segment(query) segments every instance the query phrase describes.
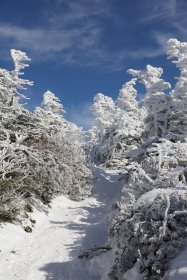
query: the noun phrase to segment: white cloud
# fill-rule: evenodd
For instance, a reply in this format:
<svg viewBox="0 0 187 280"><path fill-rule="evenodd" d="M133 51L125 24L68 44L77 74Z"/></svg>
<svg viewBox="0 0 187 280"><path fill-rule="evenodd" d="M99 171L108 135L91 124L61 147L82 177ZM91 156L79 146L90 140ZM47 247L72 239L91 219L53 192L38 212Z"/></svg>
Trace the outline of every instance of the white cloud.
<svg viewBox="0 0 187 280"><path fill-rule="evenodd" d="M165 38L169 35L158 31L149 31L148 35L149 39L153 38L152 46L143 48L130 49L124 43L123 50L118 51L114 51L109 48L103 38L104 31L103 20L107 18L114 22L116 18L112 11L111 1L102 0L81 0L77 1L73 0L55 0L51 9L51 1L46 0L45 10L43 15L44 23L40 26L31 28L0 22L0 38L2 42L1 46L8 48L10 47L21 49L27 51L34 62L42 60L55 60L55 63L83 66L89 66L94 67L99 66L113 70L124 69L125 60L129 58L135 59L142 58L153 58L162 55L165 51ZM148 7L144 16L141 20L143 24L148 24L153 21L173 19L171 26L176 29L178 34L184 27L180 20L176 20L177 16L182 13L182 9L178 7L175 0L171 0L163 1L159 0L153 3L148 0Z"/></svg>
<svg viewBox="0 0 187 280"><path fill-rule="evenodd" d="M22 27L9 25L0 23L0 37L5 40L11 40L16 47L20 48L24 48L31 51L35 54L42 56L49 55L53 55L53 53L64 52L68 51L70 48L74 48L76 50L83 51L87 49L91 44L94 45L95 40L96 42L100 31L99 28L93 28L90 31L87 27L76 29L72 29L69 31L65 29L57 30L52 28L48 29L47 28L43 29L42 28L32 29L27 29Z"/></svg>
<svg viewBox="0 0 187 280"><path fill-rule="evenodd" d="M65 1L58 0L58 1L53 2L52 10L50 5L46 5L43 17L44 21L41 26L33 28L29 28L17 25L13 25L9 23L0 22L0 37L4 47L12 45L15 48L20 48L30 52L30 54L38 59L47 59L55 58L69 64L74 63L78 64L85 63L87 61L91 61L96 54L95 50L99 49L100 40L102 31L102 26L100 23L100 17L105 18L110 15L109 5L104 6L104 0L100 4L100 1L80 0L79 3L71 0ZM46 0L48 4L51 2Z"/></svg>
<svg viewBox="0 0 187 280"><path fill-rule="evenodd" d="M31 57L34 57L36 61L53 59L61 63L91 66L98 66L100 63L104 68L105 66L109 69L114 70L123 68L124 61L128 58L146 58L157 57L163 53L163 48L154 48L131 50L115 51L117 52L108 51L101 45L99 39L101 35L101 28L96 26L91 27L87 26L77 29L65 30L67 29L56 30L52 28L47 30L42 28L32 29L28 29L21 27L4 24L0 24L0 38L4 40L11 40L14 48L19 48L28 51Z"/></svg>
<svg viewBox="0 0 187 280"><path fill-rule="evenodd" d="M147 1L147 5L146 7L144 6L145 11L144 11L143 15L140 19L140 22L148 23L153 22L161 21L165 21L174 17L176 13L177 9L177 1L175 0L168 0L166 1L158 0L153 2L151 1Z"/></svg>

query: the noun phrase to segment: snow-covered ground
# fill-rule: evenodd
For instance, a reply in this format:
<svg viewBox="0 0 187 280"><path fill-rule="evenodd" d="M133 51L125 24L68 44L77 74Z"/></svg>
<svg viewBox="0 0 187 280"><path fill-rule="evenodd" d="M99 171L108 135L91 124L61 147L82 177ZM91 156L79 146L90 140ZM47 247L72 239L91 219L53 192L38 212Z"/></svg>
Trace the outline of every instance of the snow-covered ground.
<svg viewBox="0 0 187 280"><path fill-rule="evenodd" d="M117 173L113 172L109 173L95 166L93 172L96 177L93 195L85 200L80 202L70 200L63 196L55 198L51 204L52 208L47 215L38 211L32 217L38 221L32 233L26 233L20 226L9 224L3 226L0 230L0 280L89 280L105 279L105 272L110 263L106 263L109 259L106 253L99 257L89 261L82 259L78 259L78 256L86 250L96 245L104 245L106 241L112 203L118 198L121 190L122 184Z"/></svg>
<svg viewBox="0 0 187 280"><path fill-rule="evenodd" d="M176 257L176 258L172 260L168 271L167 271L163 280L186 280L187 278L187 239L186 242L184 250Z"/></svg>

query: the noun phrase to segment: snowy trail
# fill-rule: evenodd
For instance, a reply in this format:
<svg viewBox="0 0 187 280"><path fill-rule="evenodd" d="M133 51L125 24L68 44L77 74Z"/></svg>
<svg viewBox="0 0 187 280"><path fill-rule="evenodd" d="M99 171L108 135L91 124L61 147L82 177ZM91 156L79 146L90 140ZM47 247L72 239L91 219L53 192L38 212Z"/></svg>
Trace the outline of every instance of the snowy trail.
<svg viewBox="0 0 187 280"><path fill-rule="evenodd" d="M187 278L187 238L185 244L183 251L182 251L172 260L170 264L169 269L166 273L164 278L162 279L165 280L186 280Z"/></svg>
<svg viewBox="0 0 187 280"><path fill-rule="evenodd" d="M99 262L93 264L94 270L87 265L87 261L76 258L85 250L97 245L103 245L107 239L107 232L109 224L109 215L112 203L118 198L122 184L119 180L119 175L114 173L107 173L98 167L94 167L93 173L97 178L92 196L81 202L72 201L62 196L55 199L52 204L52 208L48 215L37 212L36 217L37 223L33 233L26 233L18 226L9 224L0 229L0 280L89 280L98 280L102 278L103 268Z"/></svg>

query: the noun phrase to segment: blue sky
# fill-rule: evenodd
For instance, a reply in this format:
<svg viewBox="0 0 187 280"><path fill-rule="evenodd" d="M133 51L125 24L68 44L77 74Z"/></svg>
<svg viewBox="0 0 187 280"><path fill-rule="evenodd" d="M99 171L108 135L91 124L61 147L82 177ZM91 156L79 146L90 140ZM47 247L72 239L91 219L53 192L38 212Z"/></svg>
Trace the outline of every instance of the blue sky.
<svg viewBox="0 0 187 280"><path fill-rule="evenodd" d="M165 50L165 45L168 38L173 37L183 41L187 40L187 0L181 0L71 0L0 0L0 68L11 68L9 49L14 48L26 51L32 61L29 68L25 72L25 77L34 81L34 86L27 91L31 98L28 105L32 109L41 102L43 93L48 89L54 92L61 100L67 112L67 118L76 122L81 125L88 125L91 119L88 108L92 102L94 96L98 91L116 99L120 87L130 78L126 72L127 68L144 69L146 64L164 67L164 78L172 82L172 78L177 72L171 62L166 59Z"/></svg>

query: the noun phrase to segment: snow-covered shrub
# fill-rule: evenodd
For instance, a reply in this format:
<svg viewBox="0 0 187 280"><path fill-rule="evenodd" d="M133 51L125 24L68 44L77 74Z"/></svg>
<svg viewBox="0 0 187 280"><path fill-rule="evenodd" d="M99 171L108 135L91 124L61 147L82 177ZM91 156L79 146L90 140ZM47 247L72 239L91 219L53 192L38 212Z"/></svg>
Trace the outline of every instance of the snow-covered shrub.
<svg viewBox="0 0 187 280"><path fill-rule="evenodd" d="M124 273L133 266L135 262L139 261L143 255L144 266L141 262L142 273L146 269L146 274L150 277L144 279L161 279L153 276L164 272L170 259L167 254L163 260L158 261L154 251L159 243L159 248L165 248L163 244L164 240L151 239L153 232L159 232L159 228L163 221L160 215L164 215L165 195L169 195L169 201L178 201L170 208L171 212L186 209L187 187L187 143L174 143L166 139L161 139L155 143L153 142L146 148L142 146L142 150L136 158L137 162L131 162L126 177L126 183L123 189L122 196L119 206L120 208L113 221L110 232L111 241L116 253L116 264L111 275L117 279L122 279L120 275ZM150 205L152 205L157 218L155 226L153 216L148 220L144 219ZM181 247L176 244L181 244L181 233L177 231L174 235L176 234L176 238L172 241L177 250ZM151 237L148 242L144 244L144 255L140 249L143 235ZM138 224L142 225L138 234L134 232L136 226L136 218ZM151 271L151 267L156 267L160 267L157 272ZM151 263L145 261L145 259L149 259L152 253ZM149 204L143 203L144 199L149 201ZM184 228L182 237L184 238L185 234ZM139 256L139 249L142 256ZM156 203L157 208L153 205ZM162 255L157 257L162 258ZM172 227L171 234L173 229Z"/></svg>
<svg viewBox="0 0 187 280"><path fill-rule="evenodd" d="M37 158L31 159L29 163L31 167L31 172L34 179L29 190L33 192L45 202L49 203L51 199L54 195L62 193L67 195L72 198L78 200L84 198L90 194L90 179L91 175L89 169L85 165L85 159L84 154L80 147L79 154L76 146L76 150L73 145L72 145L66 141L62 140L58 142L51 139L44 134L42 134L37 138L39 142L32 142L31 137L29 143L32 143L33 148L36 152Z"/></svg>
<svg viewBox="0 0 187 280"><path fill-rule="evenodd" d="M134 266L137 261L140 265L140 272L143 273L143 279L149 279L153 280L160 279L163 275L168 266L168 261L177 255L177 254L184 244L184 240L187 236L186 225L187 227L187 199L187 190L169 189L155 189L143 195L127 209L123 210L117 222L113 227L110 233L110 236L115 236L116 242L118 246L115 263L111 273L111 279L122 279L124 273Z"/></svg>

